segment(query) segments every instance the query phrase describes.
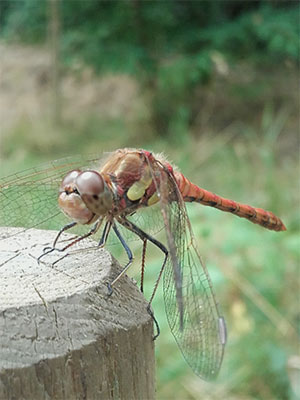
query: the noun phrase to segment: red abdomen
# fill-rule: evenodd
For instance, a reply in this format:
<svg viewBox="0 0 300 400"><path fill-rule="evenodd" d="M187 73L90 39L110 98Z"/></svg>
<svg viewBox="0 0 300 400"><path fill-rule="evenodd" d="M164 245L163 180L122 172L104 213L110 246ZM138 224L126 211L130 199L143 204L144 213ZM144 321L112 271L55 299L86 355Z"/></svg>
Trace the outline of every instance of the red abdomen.
<svg viewBox="0 0 300 400"><path fill-rule="evenodd" d="M225 212L229 212L243 218L245 218L252 222L260 225L268 229L276 231L283 231L287 229L281 220L271 212L259 208L255 208L248 205L242 204L219 196L213 193L203 189L190 182L182 173L174 172L175 177L180 191L183 197L184 201L189 202L195 201L204 205L213 207Z"/></svg>

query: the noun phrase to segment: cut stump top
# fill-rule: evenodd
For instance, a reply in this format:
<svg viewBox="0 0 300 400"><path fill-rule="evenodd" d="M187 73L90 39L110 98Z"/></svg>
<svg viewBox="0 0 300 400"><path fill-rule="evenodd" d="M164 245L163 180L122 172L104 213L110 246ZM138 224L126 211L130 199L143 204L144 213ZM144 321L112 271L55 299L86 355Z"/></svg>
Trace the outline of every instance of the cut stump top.
<svg viewBox="0 0 300 400"><path fill-rule="evenodd" d="M77 252L64 258L53 267L52 262L61 256L57 253L46 256L43 263L38 263L36 258L43 253L43 248L51 244L57 233L53 231L27 230L20 228L0 228L0 398L17 398L17 393L24 394L24 390L30 398L44 398L45 391L50 398L81 398L78 394L85 393L88 398L114 399L121 395L121 399L154 398L154 347L152 339L152 321L146 310L147 302L131 279L124 275L114 286L113 294L108 298L107 283L112 281L118 274L120 267L105 249L93 249ZM16 374L23 383L23 388L15 384Z"/></svg>

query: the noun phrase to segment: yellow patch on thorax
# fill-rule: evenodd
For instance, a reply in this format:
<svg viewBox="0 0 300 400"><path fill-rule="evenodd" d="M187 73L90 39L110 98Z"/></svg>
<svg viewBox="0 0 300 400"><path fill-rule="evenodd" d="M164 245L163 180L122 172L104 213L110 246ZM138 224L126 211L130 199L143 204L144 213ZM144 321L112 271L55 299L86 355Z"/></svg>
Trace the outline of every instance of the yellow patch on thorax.
<svg viewBox="0 0 300 400"><path fill-rule="evenodd" d="M143 174L140 179L136 182L129 188L127 192L127 196L129 200L134 201L141 199L152 182L152 178L151 173L148 167L147 166L144 170Z"/></svg>
<svg viewBox="0 0 300 400"><path fill-rule="evenodd" d="M149 199L147 203L148 207L149 206L156 204L159 200L159 197L156 191Z"/></svg>

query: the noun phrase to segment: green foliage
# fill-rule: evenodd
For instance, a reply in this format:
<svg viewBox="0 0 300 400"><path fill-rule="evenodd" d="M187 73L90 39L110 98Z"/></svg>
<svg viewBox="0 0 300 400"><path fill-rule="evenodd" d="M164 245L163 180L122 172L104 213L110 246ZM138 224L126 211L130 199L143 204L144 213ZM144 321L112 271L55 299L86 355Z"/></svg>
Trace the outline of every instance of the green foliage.
<svg viewBox="0 0 300 400"><path fill-rule="evenodd" d="M152 116L156 131L161 134L171 132L180 138L193 122L192 104L198 88L208 82L215 70L211 55L216 51L228 62L233 63L246 58L252 62L262 65L270 65L287 61L296 63L298 59L299 41L298 5L294 2L269 2L235 1L225 2L215 1L209 2L163 1L129 1L117 0L110 2L80 0L82 1L59 1L62 28L61 53L66 64L78 61L92 65L98 72L115 71L136 74L152 92ZM15 38L28 42L39 42L46 39L49 1L28 0L19 2L2 1L0 6L2 10L2 28L0 32L5 38Z"/></svg>
<svg viewBox="0 0 300 400"><path fill-rule="evenodd" d="M259 5L256 9L249 12L242 13L240 16L229 21L225 25L219 26L212 26L202 32L202 38L214 48L234 58L250 58L259 63L268 64L274 62L281 62L286 59L290 58L296 61L298 58L299 42L299 27L297 11L295 5L286 3L286 7L282 8L271 7L271 4L265 4Z"/></svg>
<svg viewBox="0 0 300 400"><path fill-rule="evenodd" d="M298 60L298 39L299 31L297 5L293 2L222 2L149 2L117 0L113 2L81 1L60 1L60 8L62 27L62 46L65 56L79 57L91 64L98 70L113 69L135 73L141 68L155 71L162 61L180 54L184 56L194 56L212 50L218 50L236 59L242 57L264 57L265 61L282 61L282 57L289 57L294 60ZM19 2L1 1L2 17L2 35L9 37L17 37L22 40L37 41L45 39L47 31L48 1L28 0Z"/></svg>
<svg viewBox="0 0 300 400"><path fill-rule="evenodd" d="M45 39L47 31L47 10L45 1L27 0L28 1L12 2L5 1L1 2L0 6L2 17L2 26L1 30L4 37L13 38L17 38L25 42L32 43L39 43Z"/></svg>

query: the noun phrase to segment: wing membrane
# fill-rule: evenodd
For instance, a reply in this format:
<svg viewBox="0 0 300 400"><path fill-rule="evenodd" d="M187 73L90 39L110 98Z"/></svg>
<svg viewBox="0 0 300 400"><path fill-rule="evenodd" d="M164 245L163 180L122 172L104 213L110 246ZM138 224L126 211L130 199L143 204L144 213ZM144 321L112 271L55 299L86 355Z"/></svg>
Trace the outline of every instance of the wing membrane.
<svg viewBox="0 0 300 400"><path fill-rule="evenodd" d="M177 343L181 350L185 359L197 375L207 380L212 380L217 376L222 362L225 342L220 330L220 320L225 328L224 321L219 312L207 270L198 253L193 236L185 205L172 173L165 168L158 162L152 171L160 197L160 204L166 229L166 234L170 255L163 274L164 299L166 312L169 325ZM161 171L158 175L156 171L158 167Z"/></svg>
<svg viewBox="0 0 300 400"><path fill-rule="evenodd" d="M88 161L81 159L68 158L44 164L39 167L33 168L5 177L0 180L0 226L9 226L29 228L35 227L42 229L59 229L66 224L69 220L60 210L57 203L58 191L61 180L70 170L80 167Z"/></svg>
<svg viewBox="0 0 300 400"><path fill-rule="evenodd" d="M10 175L0 179L0 226L24 227L24 229L33 228L55 230L59 230L70 221L63 213L58 206L57 202L59 186L64 176L73 169L85 169L89 168L98 169L101 162L98 157L85 158L80 156L75 156L54 161ZM149 232L155 233L162 229L163 224L159 207L151 209L143 209L128 218ZM91 227L78 225L70 231L78 235L84 234ZM127 241L138 240L137 236L124 228L122 233ZM113 235L109 235L109 244L119 243L118 239ZM93 237L96 241L101 235L101 229L95 237Z"/></svg>

